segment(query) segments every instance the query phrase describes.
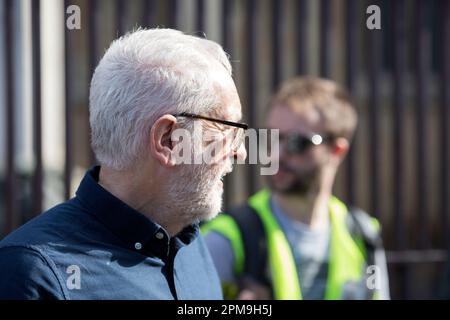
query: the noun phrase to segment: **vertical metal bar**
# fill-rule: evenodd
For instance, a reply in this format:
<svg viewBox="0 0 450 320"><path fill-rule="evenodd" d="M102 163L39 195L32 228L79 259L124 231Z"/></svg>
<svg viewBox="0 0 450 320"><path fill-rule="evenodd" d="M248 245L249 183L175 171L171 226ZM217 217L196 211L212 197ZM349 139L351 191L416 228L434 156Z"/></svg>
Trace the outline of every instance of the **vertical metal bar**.
<svg viewBox="0 0 450 320"><path fill-rule="evenodd" d="M380 183L380 166L381 166L379 154L380 150L381 150L379 140L379 120L381 104L380 91L382 60L382 31L375 29L373 30L368 30L369 36L370 57L369 66L370 99L369 104L369 110L370 150L369 154L371 161L370 175L371 187L371 213L377 217L379 216L380 200L379 187Z"/></svg>
<svg viewBox="0 0 450 320"><path fill-rule="evenodd" d="M257 22L256 9L258 1L252 0L247 0L245 3L245 8L246 22L245 26L246 36L246 42L247 46L246 51L246 67L247 71L246 88L248 119L250 126L254 127L257 119L256 116L255 93L256 85L255 81L256 77L256 69L257 57L256 53L257 39L257 31L256 24ZM248 190L249 194L253 194L256 190L256 166L250 165L247 172L248 176Z"/></svg>
<svg viewBox="0 0 450 320"><path fill-rule="evenodd" d="M307 0L297 0L297 5L296 34L297 50L298 54L297 63L297 74L306 74L307 70L308 54L308 22L309 22L307 13L308 9L308 5Z"/></svg>
<svg viewBox="0 0 450 320"><path fill-rule="evenodd" d="M428 137L427 114L428 110L427 105L428 101L429 85L428 86L429 79L428 75L430 47L429 38L429 31L426 20L428 12L428 7L423 0L418 0L416 10L416 30L415 34L416 56L416 81L417 103L417 115L416 119L418 148L417 147L418 191L418 198L417 196L418 206L419 247L424 248L428 245L428 229L429 223L427 217L429 213L429 199L429 190L427 186L429 175L429 171L427 167L427 162L426 147L428 143Z"/></svg>
<svg viewBox="0 0 450 320"><path fill-rule="evenodd" d="M153 0L146 0L144 1L143 12L143 21L142 23L144 27L153 27L156 21L155 14L155 4Z"/></svg>
<svg viewBox="0 0 450 320"><path fill-rule="evenodd" d="M42 210L42 203L43 191L42 187L43 177L42 150L42 127L41 104L41 87L40 74L41 74L40 61L40 0L34 0L32 3L32 55L33 100L33 150L35 166L32 181L32 214L35 215L39 214Z"/></svg>
<svg viewBox="0 0 450 320"><path fill-rule="evenodd" d="M405 4L404 0L399 0L392 3L392 15L393 35L391 46L393 50L394 84L394 95L393 99L394 105L394 141L393 145L394 167L394 190L393 194L394 210L394 227L396 250L406 250L406 236L404 216L404 196L403 192L404 176L404 155L406 151L404 147L405 141L404 127L405 109L406 62L407 46L406 33L405 12ZM406 264L398 265L399 274L397 278L399 282L400 297L407 298L410 291L409 288L410 270Z"/></svg>
<svg viewBox="0 0 450 320"><path fill-rule="evenodd" d="M88 50L89 70L88 83L92 78L94 72L98 62L98 31L96 22L98 18L98 0L90 0L87 2L88 10L88 26L89 30L88 41ZM94 153L91 147L89 148L89 155L91 166L96 162ZM89 106L89 93L86 99L86 105ZM88 137L88 145L90 146L90 137Z"/></svg>
<svg viewBox="0 0 450 320"><path fill-rule="evenodd" d="M272 91L276 90L276 89L279 84L281 78L280 74L281 69L280 60L280 52L282 49L282 45L280 27L280 17L282 10L281 5L282 7L282 0L272 0L271 4L272 12L272 26L271 30L272 38L272 72Z"/></svg>
<svg viewBox="0 0 450 320"><path fill-rule="evenodd" d="M406 243L404 223L404 202L403 189L404 181L404 155L406 150L404 149L405 137L404 133L405 103L405 96L406 52L406 36L404 10L405 9L404 0L399 0L392 3L393 13L393 30L394 34L392 46L394 58L394 95L393 99L394 103L394 142L393 146L394 164L394 172L395 176L394 183L394 217L395 241L398 249L402 250L406 249Z"/></svg>
<svg viewBox="0 0 450 320"><path fill-rule="evenodd" d="M441 69L441 147L441 194L442 212L441 210L442 220L443 234L445 241L449 241L449 225L450 205L449 201L450 195L450 175L449 177L450 170L449 166L450 160L449 152L450 152L449 144L450 136L450 61L450 0L445 0L440 2L440 21L441 27L438 29L441 30L442 44L440 65ZM450 247L450 242L446 244Z"/></svg>
<svg viewBox="0 0 450 320"><path fill-rule="evenodd" d="M98 0L89 0L87 3L88 18L89 38L88 36L89 64L89 79L91 78L95 69L97 62L97 38L98 40L96 22L97 18Z"/></svg>
<svg viewBox="0 0 450 320"><path fill-rule="evenodd" d="M6 79L6 125L6 184L7 188L6 193L6 233L11 232L16 226L17 205L16 186L17 182L15 166L15 113L14 84L15 80L14 75L14 55L13 32L14 30L12 18L14 17L14 9L12 0L5 0L5 15L4 19L5 41Z"/></svg>
<svg viewBox="0 0 450 320"><path fill-rule="evenodd" d="M355 86L355 77L358 63L357 58L357 36L356 32L358 28L356 21L356 5L355 0L346 0L346 24L345 28L346 36L346 56L345 60L346 76L346 85L353 98L356 91ZM355 165L356 161L355 156L355 149L356 145L352 144L351 148L350 148L346 162L347 168L347 202L355 204Z"/></svg>
<svg viewBox="0 0 450 320"><path fill-rule="evenodd" d="M321 0L320 5L320 54L320 73L322 77L329 78L331 75L331 29L330 25L331 13L331 5L330 0Z"/></svg>
<svg viewBox="0 0 450 320"><path fill-rule="evenodd" d="M69 199L71 196L71 192L72 170L73 166L72 153L72 107L72 92L71 71L72 63L71 54L72 50L70 38L71 30L65 27L65 40L64 38L65 46L65 155L64 178L64 184L65 200ZM69 5L69 0L65 0L65 8Z"/></svg>
<svg viewBox="0 0 450 320"><path fill-rule="evenodd" d="M177 0L169 0L167 10L168 8L168 22L169 28L177 28Z"/></svg>
<svg viewBox="0 0 450 320"><path fill-rule="evenodd" d="M204 0L197 0L197 7L196 26L196 31L202 34L205 32L204 20L205 12Z"/></svg>
<svg viewBox="0 0 450 320"><path fill-rule="evenodd" d="M231 42L232 44L231 23L232 4L231 0L222 0L222 13L223 11L222 20L222 44L225 51L232 57L232 49ZM227 175L224 180L224 210L225 212L230 208L231 204L231 180L229 175Z"/></svg>
<svg viewBox="0 0 450 320"><path fill-rule="evenodd" d="M223 47L226 52L231 55L232 51L232 45L231 47L232 41L231 25L232 13L232 1L228 0L223 0L222 3L222 10L223 14L222 23L222 35Z"/></svg>
<svg viewBox="0 0 450 320"><path fill-rule="evenodd" d="M124 35L126 31L125 28L125 21L127 13L127 7L124 0L117 0L116 3L116 14L117 28L118 36L120 36Z"/></svg>

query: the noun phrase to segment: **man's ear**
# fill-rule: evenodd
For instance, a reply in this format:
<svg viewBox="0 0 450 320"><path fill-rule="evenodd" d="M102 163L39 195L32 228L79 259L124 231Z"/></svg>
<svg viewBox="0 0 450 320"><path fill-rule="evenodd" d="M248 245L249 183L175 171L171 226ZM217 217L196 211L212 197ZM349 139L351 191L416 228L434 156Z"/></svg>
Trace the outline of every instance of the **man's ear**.
<svg viewBox="0 0 450 320"><path fill-rule="evenodd" d="M345 157L349 151L350 145L349 141L345 138L341 137L334 139L332 146L331 145L333 155L341 162Z"/></svg>
<svg viewBox="0 0 450 320"><path fill-rule="evenodd" d="M151 156L155 158L162 166L171 167L175 165L173 161L171 155L173 147L171 136L174 129L177 123L177 119L171 115L164 115L158 119L152 126L150 132L150 152Z"/></svg>

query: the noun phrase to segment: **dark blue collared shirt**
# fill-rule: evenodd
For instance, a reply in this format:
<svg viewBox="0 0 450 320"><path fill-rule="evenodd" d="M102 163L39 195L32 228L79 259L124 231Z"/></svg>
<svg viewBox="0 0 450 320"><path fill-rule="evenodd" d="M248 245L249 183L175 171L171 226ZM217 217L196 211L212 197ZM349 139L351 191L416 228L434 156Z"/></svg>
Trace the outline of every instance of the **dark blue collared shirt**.
<svg viewBox="0 0 450 320"><path fill-rule="evenodd" d="M0 299L222 299L220 282L212 260L196 225L188 226L172 239L163 228L129 206L98 185L100 167L94 167L85 176L74 198L47 211L24 225L0 242Z"/></svg>

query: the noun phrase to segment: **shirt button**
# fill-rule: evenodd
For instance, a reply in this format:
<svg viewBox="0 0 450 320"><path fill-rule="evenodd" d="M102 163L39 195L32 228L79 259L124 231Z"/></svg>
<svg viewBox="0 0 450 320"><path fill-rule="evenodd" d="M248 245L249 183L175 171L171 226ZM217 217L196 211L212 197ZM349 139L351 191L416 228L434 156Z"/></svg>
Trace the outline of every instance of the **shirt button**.
<svg viewBox="0 0 450 320"><path fill-rule="evenodd" d="M164 237L163 233L159 232L155 234L156 238L160 240L164 238Z"/></svg>
<svg viewBox="0 0 450 320"><path fill-rule="evenodd" d="M135 243L135 249L138 250L142 249L142 244L140 242L136 242L138 243Z"/></svg>

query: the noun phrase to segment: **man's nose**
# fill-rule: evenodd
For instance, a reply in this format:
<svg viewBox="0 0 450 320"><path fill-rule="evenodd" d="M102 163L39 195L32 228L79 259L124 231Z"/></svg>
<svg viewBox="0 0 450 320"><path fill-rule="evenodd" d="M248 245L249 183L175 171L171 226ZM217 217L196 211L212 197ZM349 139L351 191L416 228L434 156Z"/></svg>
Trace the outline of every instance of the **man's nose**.
<svg viewBox="0 0 450 320"><path fill-rule="evenodd" d="M279 145L278 154L278 158L282 157L286 157L288 154L287 149L285 143L281 143L280 141Z"/></svg>
<svg viewBox="0 0 450 320"><path fill-rule="evenodd" d="M234 157L239 161L245 162L244 161L246 160L247 154L246 148L244 143L242 143L238 149L234 152Z"/></svg>

